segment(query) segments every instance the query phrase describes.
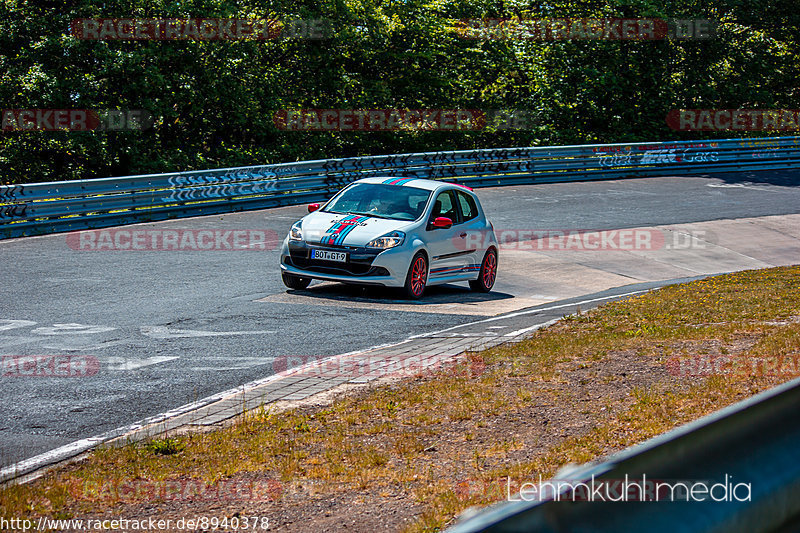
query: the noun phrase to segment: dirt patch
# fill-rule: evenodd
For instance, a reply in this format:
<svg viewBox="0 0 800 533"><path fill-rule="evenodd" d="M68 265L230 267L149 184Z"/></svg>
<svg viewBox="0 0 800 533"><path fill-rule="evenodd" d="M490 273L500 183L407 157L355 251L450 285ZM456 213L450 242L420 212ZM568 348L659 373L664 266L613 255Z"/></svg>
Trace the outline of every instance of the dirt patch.
<svg viewBox="0 0 800 533"><path fill-rule="evenodd" d="M661 359L629 349L609 353L600 360L577 358L558 362L553 369L557 379L545 381L529 375L511 375L494 385L496 397L519 397L519 405L504 412L464 414L464 419L443 418L423 431L408 422L426 409L424 405L392 418L390 423L399 428L410 427L398 434L413 435L414 445L423 449L410 465L397 456L397 433L356 436L361 445L384 452L389 457L385 467L404 481L392 483L387 477L364 479L363 485L320 480L281 480L278 471L236 474L225 481L228 485L272 487L264 497L252 502L247 498L213 502L176 493L185 486L175 486L175 493L156 505L150 504L116 502L112 509L99 513L89 509L106 506L104 502L79 502L64 509L70 514L87 518L110 519L121 516L140 519L170 519L174 524L182 518L203 516L218 518L267 517L271 529L289 532L326 531L347 531L353 533L402 530L415 523L425 505L420 500L432 481L451 485L457 496L466 498L486 489L480 479L485 473L509 463L531 462L568 439L586 435L594 428L628 410L636 399L630 392L669 382L674 391L686 390L701 378L675 379ZM719 353L720 343L715 340L698 342L677 342L663 347L673 351ZM298 417L313 418L328 405L310 400L294 412ZM356 405L374 394L375 387L343 391L338 398L346 397ZM316 442L303 450L308 457L322 457L328 449L325 442ZM752 340L740 340L731 349L742 352L752 344ZM436 382L437 376L426 376L415 379L416 385ZM486 372L501 371L511 363L504 362L485 368ZM603 454L619 451L622 445L603 448ZM566 327L558 324L553 331Z"/></svg>

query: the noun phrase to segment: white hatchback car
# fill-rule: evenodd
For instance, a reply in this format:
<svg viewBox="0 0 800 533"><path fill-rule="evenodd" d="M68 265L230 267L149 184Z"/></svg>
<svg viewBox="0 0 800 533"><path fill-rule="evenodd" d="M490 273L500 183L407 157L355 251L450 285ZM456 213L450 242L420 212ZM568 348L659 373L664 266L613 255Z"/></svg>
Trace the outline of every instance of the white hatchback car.
<svg viewBox="0 0 800 533"><path fill-rule="evenodd" d="M352 182L323 205L311 204L307 215L293 225L282 246L280 267L284 284L291 289L305 289L313 278L347 283L403 287L407 296L415 299L422 296L426 286L467 280L473 290L484 292L490 291L496 278L498 259L498 247L492 224L486 218L477 196L467 187L450 183L415 178L375 177Z"/></svg>

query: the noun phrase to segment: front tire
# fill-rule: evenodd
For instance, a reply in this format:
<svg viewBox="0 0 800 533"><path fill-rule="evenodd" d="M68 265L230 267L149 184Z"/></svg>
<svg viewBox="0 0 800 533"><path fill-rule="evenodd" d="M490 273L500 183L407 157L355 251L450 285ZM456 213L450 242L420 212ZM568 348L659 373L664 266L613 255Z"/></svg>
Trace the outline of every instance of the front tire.
<svg viewBox="0 0 800 533"><path fill-rule="evenodd" d="M496 278L497 268L497 254L494 249L490 249L486 253L483 259L480 270L478 279L469 281L469 285L473 291L487 293L492 289Z"/></svg>
<svg viewBox="0 0 800 533"><path fill-rule="evenodd" d="M286 287L297 290L301 290L307 288L311 282L311 278L302 277L287 273L282 273L282 280Z"/></svg>
<svg viewBox="0 0 800 533"><path fill-rule="evenodd" d="M412 260L408 271L404 288L405 295L410 299L417 299L421 298L425 290L428 274L428 268L427 259L424 253L418 252Z"/></svg>

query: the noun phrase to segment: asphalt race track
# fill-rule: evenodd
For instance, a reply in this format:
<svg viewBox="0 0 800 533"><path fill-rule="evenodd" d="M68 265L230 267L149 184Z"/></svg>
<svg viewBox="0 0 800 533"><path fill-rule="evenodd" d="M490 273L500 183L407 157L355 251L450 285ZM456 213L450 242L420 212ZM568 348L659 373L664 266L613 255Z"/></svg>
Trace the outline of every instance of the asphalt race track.
<svg viewBox="0 0 800 533"><path fill-rule="evenodd" d="M464 284L432 288L420 303L403 301L391 290L352 288L318 281L306 291L287 291L280 280L277 244L266 251L251 247L225 251L83 251L64 234L0 241L2 293L0 300L0 354L3 358L0 398L0 467L85 438L272 374L273 362L289 356L332 355L403 340L410 336L449 328L501 313L632 284L800 262L800 177L790 171L537 185L477 190L497 233L505 232L507 242L500 255L500 270L495 290L487 295L472 294ZM306 212L304 205L285 208L136 225L124 229L258 230L283 237L292 223ZM615 230L640 227L652 244L640 250L536 248L530 231ZM41 377L13 371L19 356L69 355L90 369L68 377Z"/></svg>

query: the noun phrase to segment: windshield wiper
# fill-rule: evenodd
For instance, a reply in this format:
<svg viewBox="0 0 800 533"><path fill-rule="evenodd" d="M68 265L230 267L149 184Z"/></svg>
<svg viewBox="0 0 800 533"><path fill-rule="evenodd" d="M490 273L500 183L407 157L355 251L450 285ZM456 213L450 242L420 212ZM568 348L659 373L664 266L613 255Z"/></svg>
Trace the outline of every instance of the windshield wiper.
<svg viewBox="0 0 800 533"><path fill-rule="evenodd" d="M348 211L348 214L351 214L364 216L384 219L395 220L397 220L395 218L383 215L381 215L373 213L367 213L351 211Z"/></svg>

